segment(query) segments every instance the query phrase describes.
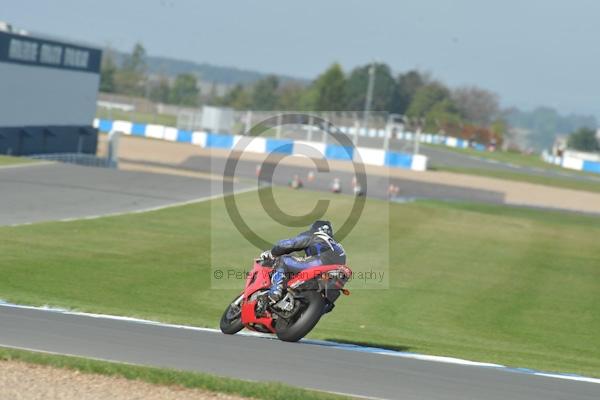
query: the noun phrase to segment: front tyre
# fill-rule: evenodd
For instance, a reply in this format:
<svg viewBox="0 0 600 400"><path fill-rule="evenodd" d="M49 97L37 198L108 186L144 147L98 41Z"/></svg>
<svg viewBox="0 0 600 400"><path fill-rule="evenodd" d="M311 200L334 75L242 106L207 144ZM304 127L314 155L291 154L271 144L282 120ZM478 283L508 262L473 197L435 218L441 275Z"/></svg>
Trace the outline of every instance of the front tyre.
<svg viewBox="0 0 600 400"><path fill-rule="evenodd" d="M305 292L302 301L306 303L302 305L303 309L298 312L297 316L292 317L292 320L285 320L281 318L277 319L275 327L277 336L280 340L290 342L296 342L305 336L313 329L320 319L324 310L325 302L319 291L310 290Z"/></svg>
<svg viewBox="0 0 600 400"><path fill-rule="evenodd" d="M245 328L241 320L241 302L244 295L239 295L241 296L236 297L232 303L227 307L221 318L220 323L220 327L221 331L225 334L234 334Z"/></svg>

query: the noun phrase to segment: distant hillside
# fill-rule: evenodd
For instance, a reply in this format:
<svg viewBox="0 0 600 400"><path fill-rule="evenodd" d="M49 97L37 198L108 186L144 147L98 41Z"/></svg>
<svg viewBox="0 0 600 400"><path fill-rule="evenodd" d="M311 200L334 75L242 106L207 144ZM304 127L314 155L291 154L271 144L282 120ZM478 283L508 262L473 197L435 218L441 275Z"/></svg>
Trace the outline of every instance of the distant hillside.
<svg viewBox="0 0 600 400"><path fill-rule="evenodd" d="M230 67L218 66L206 63L198 63L190 61L179 60L166 57L147 55L147 62L148 72L154 74L164 74L168 76L174 76L184 73L191 73L196 75L203 81L229 85L252 83L261 79L270 74L261 72ZM308 83L307 79L298 78L276 74L282 82L289 82ZM112 50L117 64L121 65L126 55L125 53Z"/></svg>
<svg viewBox="0 0 600 400"><path fill-rule="evenodd" d="M564 135L569 134L580 128L585 127L596 130L598 126L596 118L591 115L575 115L577 114L563 115L559 114L555 109L548 107L539 107L530 111L524 111L514 108L507 110L505 114L506 119L510 126L531 132L528 138L528 145L536 150L540 150L549 149L558 135Z"/></svg>

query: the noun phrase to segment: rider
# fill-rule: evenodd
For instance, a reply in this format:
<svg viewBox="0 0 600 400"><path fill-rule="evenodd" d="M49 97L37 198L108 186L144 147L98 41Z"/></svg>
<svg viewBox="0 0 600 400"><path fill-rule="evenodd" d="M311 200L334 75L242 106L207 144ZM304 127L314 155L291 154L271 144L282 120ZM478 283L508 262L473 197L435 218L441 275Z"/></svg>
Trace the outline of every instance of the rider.
<svg viewBox="0 0 600 400"><path fill-rule="evenodd" d="M345 251L341 244L335 241L333 237L333 228L329 221L316 220L307 231L301 233L295 237L288 239L281 240L270 250L264 252L260 255L261 260L272 260L277 259L274 266L275 271L272 277L272 284L268 293L268 297L271 303L276 303L282 298L286 280L290 274L295 274L307 268L323 265L334 264L345 264L346 260ZM289 254L298 251L304 251L307 257L296 257Z"/></svg>

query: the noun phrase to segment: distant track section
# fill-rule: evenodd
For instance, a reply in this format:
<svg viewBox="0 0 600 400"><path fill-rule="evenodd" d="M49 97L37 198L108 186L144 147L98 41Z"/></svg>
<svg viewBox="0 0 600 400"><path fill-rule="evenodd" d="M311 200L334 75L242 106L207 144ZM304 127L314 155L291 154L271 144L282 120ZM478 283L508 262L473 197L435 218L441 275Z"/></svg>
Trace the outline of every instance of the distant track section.
<svg viewBox="0 0 600 400"><path fill-rule="evenodd" d="M173 205L208 198L222 193L222 183L218 181L179 176L140 172L122 171L113 169L85 167L56 163L33 163L14 168L0 168L0 225L15 225L46 221L95 217L119 213L132 212ZM251 185L238 183L235 190L249 189Z"/></svg>

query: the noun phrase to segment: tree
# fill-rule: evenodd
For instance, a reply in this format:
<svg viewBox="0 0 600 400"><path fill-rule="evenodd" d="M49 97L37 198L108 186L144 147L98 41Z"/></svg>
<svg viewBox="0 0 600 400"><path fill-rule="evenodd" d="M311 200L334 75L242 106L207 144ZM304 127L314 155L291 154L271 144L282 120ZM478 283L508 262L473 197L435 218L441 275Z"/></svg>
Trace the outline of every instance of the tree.
<svg viewBox="0 0 600 400"><path fill-rule="evenodd" d="M123 69L144 73L146 69L146 51L144 47L141 43L137 42L135 44L131 54L127 56L123 64Z"/></svg>
<svg viewBox="0 0 600 400"><path fill-rule="evenodd" d="M600 151L600 145L596 137L596 132L593 130L585 127L577 130L569 135L568 140L568 147L576 150L588 152L595 152Z"/></svg>
<svg viewBox="0 0 600 400"><path fill-rule="evenodd" d="M449 89L444 85L439 82L431 82L419 88L414 96L406 113L406 115L412 118L425 118L425 130L455 135L460 133L463 122L462 118L454 102L451 97Z"/></svg>
<svg viewBox="0 0 600 400"><path fill-rule="evenodd" d="M255 110L274 110L277 103L277 91L279 84L278 78L274 75L269 75L255 84L252 94L252 105Z"/></svg>
<svg viewBox="0 0 600 400"><path fill-rule="evenodd" d="M306 89L305 86L297 83L288 83L281 86L278 90L277 97L278 101L277 108L280 110L312 110L314 104L305 102L306 92L310 89Z"/></svg>
<svg viewBox="0 0 600 400"><path fill-rule="evenodd" d="M436 104L444 101L445 100L450 100L450 91L442 84L438 82L432 82L418 89L409 106L406 113L410 117L424 117L433 109Z"/></svg>
<svg viewBox="0 0 600 400"><path fill-rule="evenodd" d="M170 93L169 99L171 103L176 104L190 106L198 106L198 101L199 91L197 87L197 78L192 74L186 73L188 74L179 74L176 78Z"/></svg>
<svg viewBox="0 0 600 400"><path fill-rule="evenodd" d="M498 95L484 89L474 86L465 86L453 90L452 94L452 98L457 107L460 114L467 120L473 123L488 127L494 119L498 117L499 111L499 102Z"/></svg>
<svg viewBox="0 0 600 400"><path fill-rule="evenodd" d="M419 89L426 84L428 78L414 69L403 74L400 74L397 79L397 90L391 112L405 115L412 100Z"/></svg>
<svg viewBox="0 0 600 400"><path fill-rule="evenodd" d="M125 58L122 68L119 69L116 75L117 90L121 93L131 95L143 95L145 91L144 89L146 66L146 51L141 43L136 43L130 55Z"/></svg>
<svg viewBox="0 0 600 400"><path fill-rule="evenodd" d="M346 97L345 98L346 82L342 67L337 63L332 65L314 81L313 86L316 95L315 104L316 111L341 111L345 109Z"/></svg>
<svg viewBox="0 0 600 400"><path fill-rule="evenodd" d="M497 119L492 123L490 128L492 132L496 137L499 140L504 138L508 131L508 127L506 123L507 122L502 119Z"/></svg>
<svg viewBox="0 0 600 400"><path fill-rule="evenodd" d="M110 93L115 92L116 88L115 76L117 72L117 67L114 61L113 55L111 49L106 49L102 61L100 79L100 91L103 92Z"/></svg>
<svg viewBox="0 0 600 400"><path fill-rule="evenodd" d="M161 76L159 79L158 84L153 87L150 92L150 99L153 101L163 103L168 103L171 89L169 84L169 80L165 76Z"/></svg>
<svg viewBox="0 0 600 400"><path fill-rule="evenodd" d="M248 92L241 84L237 84L234 88L224 95L222 99L218 103L218 104L236 109L237 110L242 110L247 109L251 107L251 98Z"/></svg>
<svg viewBox="0 0 600 400"><path fill-rule="evenodd" d="M373 90L373 97L371 109L375 111L389 111L392 106L396 89L396 82L392 75L389 66L385 64L375 64L375 82ZM346 106L348 110L357 111L364 110L369 78L369 71L371 64L366 65L354 69L347 80L346 89Z"/></svg>
<svg viewBox="0 0 600 400"><path fill-rule="evenodd" d="M463 121L453 101L449 98L446 98L434 104L425 116L425 131L437 132L456 136L460 134L463 125Z"/></svg>

